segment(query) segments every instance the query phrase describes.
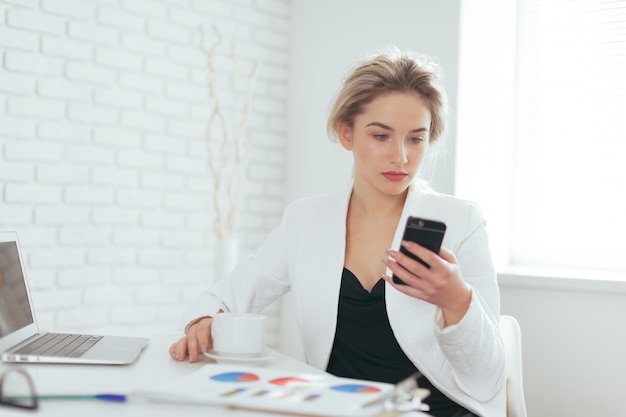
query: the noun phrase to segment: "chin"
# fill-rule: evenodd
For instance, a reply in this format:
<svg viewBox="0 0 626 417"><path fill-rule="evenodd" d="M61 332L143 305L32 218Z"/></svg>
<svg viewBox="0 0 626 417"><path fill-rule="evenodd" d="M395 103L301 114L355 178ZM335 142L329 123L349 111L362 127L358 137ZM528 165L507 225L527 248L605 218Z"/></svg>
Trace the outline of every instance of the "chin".
<svg viewBox="0 0 626 417"><path fill-rule="evenodd" d="M385 194L392 195L399 195L407 192L411 183L403 181L401 182L392 184L391 186L387 187L386 188Z"/></svg>

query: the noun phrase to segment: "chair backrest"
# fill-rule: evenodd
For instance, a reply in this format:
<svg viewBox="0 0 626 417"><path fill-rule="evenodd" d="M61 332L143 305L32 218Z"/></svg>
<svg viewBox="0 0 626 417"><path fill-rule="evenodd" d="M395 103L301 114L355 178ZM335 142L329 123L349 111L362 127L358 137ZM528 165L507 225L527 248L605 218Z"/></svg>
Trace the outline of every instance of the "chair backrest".
<svg viewBox="0 0 626 417"><path fill-rule="evenodd" d="M523 385L522 358L521 329L518 322L513 316L507 315L500 315L500 327L505 346L506 360L507 386L507 417L527 417L525 399Z"/></svg>

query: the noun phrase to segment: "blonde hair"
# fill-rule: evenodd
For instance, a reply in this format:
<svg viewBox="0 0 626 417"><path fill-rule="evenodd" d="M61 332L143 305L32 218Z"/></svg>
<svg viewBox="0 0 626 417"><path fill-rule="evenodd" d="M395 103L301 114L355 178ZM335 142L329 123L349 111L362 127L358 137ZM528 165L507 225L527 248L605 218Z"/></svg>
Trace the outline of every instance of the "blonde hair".
<svg viewBox="0 0 626 417"><path fill-rule="evenodd" d="M376 54L359 63L353 71L347 76L332 105L327 123L327 130L331 139L338 142L338 129L343 122L352 127L356 116L363 112L364 107L380 95L391 92L416 92L424 99L431 114L430 137L429 142L432 143L441 137L444 131L447 108L445 91L441 85L440 75L438 67L431 59L425 56L414 56L407 52L401 52L398 48L393 47Z"/></svg>

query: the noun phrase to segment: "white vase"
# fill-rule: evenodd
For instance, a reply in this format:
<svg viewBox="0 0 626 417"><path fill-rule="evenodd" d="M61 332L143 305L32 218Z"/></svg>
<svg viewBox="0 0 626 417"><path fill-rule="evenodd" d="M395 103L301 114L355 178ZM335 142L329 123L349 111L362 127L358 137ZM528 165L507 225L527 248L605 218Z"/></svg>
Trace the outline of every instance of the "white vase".
<svg viewBox="0 0 626 417"><path fill-rule="evenodd" d="M238 240L235 238L228 238L224 239L217 239L216 243L215 258L215 279L218 279L231 272L234 268L236 264L238 256Z"/></svg>

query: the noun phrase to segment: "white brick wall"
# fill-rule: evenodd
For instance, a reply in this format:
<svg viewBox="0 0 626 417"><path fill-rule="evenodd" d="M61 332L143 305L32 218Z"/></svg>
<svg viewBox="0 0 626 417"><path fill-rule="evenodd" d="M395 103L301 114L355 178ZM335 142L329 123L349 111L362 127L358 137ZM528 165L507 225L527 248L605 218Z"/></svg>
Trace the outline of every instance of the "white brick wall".
<svg viewBox="0 0 626 417"><path fill-rule="evenodd" d="M229 97L232 65L228 60L229 37L238 35L239 70L250 72L256 60L261 62L249 120L251 149L247 188L237 229L243 256L253 250L278 221L284 207L288 59L290 0L0 0L0 229L19 232L41 327L66 330L101 329L149 333L175 332L183 305L213 280L215 238L211 226L214 218L211 175L208 169L204 129L213 103L208 100L206 62L198 47L197 25L204 24L208 45L214 40L210 24L217 24L225 38L223 50L217 52L215 65L220 72L216 84L225 107L232 108L233 99ZM271 345L277 342L276 306L270 308Z"/></svg>

